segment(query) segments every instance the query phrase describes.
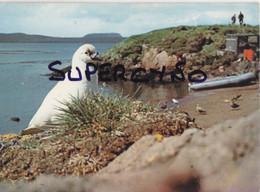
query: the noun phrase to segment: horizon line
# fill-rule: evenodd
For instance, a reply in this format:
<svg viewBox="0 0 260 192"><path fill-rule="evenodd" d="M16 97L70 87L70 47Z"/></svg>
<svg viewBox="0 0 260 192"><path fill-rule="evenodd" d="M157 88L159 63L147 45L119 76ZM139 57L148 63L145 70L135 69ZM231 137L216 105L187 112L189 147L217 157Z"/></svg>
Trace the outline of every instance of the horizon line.
<svg viewBox="0 0 260 192"><path fill-rule="evenodd" d="M181 25L169 27L162 28L156 29L146 32L132 35L128 36L122 36L122 34L118 32L104 32L106 33L98 32L90 33L86 34L83 36L73 37L57 36L51 36L39 34L33 34L21 32L16 32L4 33L0 32L0 34L18 34L31 35L35 35L47 37L60 38L82 38L88 35L95 34L108 34L112 33L121 35L122 38L128 38L132 36L135 36L144 34L159 30L172 28L183 27L191 27L208 26L218 26L216 25L223 26L229 26L227 25L234 26L231 24L215 24L209 25L211 24L207 24L203 25ZM256 25L252 25L248 24L245 26L254 26L252 27L260 26L260 24ZM241 25L233 25L238 27Z"/></svg>

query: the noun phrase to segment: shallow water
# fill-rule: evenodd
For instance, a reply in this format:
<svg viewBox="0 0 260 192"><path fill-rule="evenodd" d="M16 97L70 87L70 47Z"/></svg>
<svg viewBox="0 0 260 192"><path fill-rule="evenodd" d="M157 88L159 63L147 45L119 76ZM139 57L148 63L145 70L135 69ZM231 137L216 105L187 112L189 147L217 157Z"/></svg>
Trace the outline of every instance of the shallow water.
<svg viewBox="0 0 260 192"><path fill-rule="evenodd" d="M188 84L186 83L152 83L136 83L129 81L119 81L121 82L111 83L106 83L109 87L104 89L107 92L112 92L114 91L119 92L123 92L125 95L134 96L135 99L140 99L144 101L148 101L153 104L156 105L163 102L167 101L168 105L171 106L172 102L172 98L180 100L189 93L188 90ZM140 89L137 91L138 87Z"/></svg>
<svg viewBox="0 0 260 192"><path fill-rule="evenodd" d="M59 60L63 63L60 69L69 65L71 61L72 56L75 51L81 44L75 43L64 43L59 44L55 43L50 44L48 43L0 43L0 134L4 134L13 132L17 133L21 130L26 128L30 120L37 110L47 94L57 82L49 80L49 77L41 76L41 74L51 73L50 72L47 65L55 60ZM103 88L103 82L100 82L100 90L104 88L104 92L111 94L115 92L124 92L124 94L132 96L136 91L137 88L141 85L139 91L135 94L135 98L140 98L145 101L149 101L154 104L158 104L160 102L168 101L170 107L173 103L171 102L171 98L180 99L188 94L188 86L184 83L176 83L164 84L156 83L152 84L127 82L120 81L116 83L106 82L107 86ZM98 52L101 53L113 46L115 44L93 44ZM15 122L10 120L11 117L20 117L20 122Z"/></svg>

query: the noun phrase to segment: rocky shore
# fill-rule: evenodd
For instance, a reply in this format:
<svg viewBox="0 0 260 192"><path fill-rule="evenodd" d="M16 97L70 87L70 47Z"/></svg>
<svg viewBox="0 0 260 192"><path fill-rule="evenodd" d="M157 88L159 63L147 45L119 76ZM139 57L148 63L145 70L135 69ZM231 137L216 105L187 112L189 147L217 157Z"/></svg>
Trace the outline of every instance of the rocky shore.
<svg viewBox="0 0 260 192"><path fill-rule="evenodd" d="M34 181L30 183L19 182L12 185L5 183L0 184L0 190L9 191L26 191L30 192L51 191L77 192L82 191L121 191L119 192L130 191L142 192L149 191L155 192L164 191L168 192L181 191L208 191L206 192L221 191L225 192L234 191L257 191L259 188L259 165L258 161L259 157L259 111L251 114L245 118L238 119L214 126L205 131L194 128L186 130L182 135L159 139L149 135L143 137L136 142L125 152L118 157L106 167L102 169L94 176L82 177L58 177L50 175L42 175ZM81 165L79 164L75 169Z"/></svg>

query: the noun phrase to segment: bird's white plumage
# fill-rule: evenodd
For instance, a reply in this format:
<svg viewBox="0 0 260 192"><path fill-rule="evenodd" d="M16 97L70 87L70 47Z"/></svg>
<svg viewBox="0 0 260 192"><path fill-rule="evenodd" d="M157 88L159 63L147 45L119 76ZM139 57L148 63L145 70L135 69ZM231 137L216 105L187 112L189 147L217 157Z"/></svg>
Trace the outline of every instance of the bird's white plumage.
<svg viewBox="0 0 260 192"><path fill-rule="evenodd" d="M60 102L69 102L73 96L80 99L84 97L86 93L90 90L94 92L98 90L98 79L97 72L91 76L91 80L88 81L85 74L86 66L87 63L92 61L91 55L95 53L95 46L88 44L86 44L79 47L73 56L72 61L71 78L78 78L79 76L78 72L76 69L77 66L81 72L82 80L78 81L70 81L68 78L68 71L65 75L64 81L59 81L56 85L47 95L36 113L31 120L27 129L29 128L40 127L46 124L46 122L55 120L55 116L62 112L57 109L65 106ZM93 67L92 69L90 65L89 70L93 72Z"/></svg>

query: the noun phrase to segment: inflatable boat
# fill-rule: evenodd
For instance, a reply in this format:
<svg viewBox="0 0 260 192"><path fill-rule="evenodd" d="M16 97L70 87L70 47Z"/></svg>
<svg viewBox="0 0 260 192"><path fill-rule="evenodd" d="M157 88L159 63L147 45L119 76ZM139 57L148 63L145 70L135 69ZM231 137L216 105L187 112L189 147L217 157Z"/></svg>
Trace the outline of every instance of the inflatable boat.
<svg viewBox="0 0 260 192"><path fill-rule="evenodd" d="M254 74L250 72L250 73L243 74L238 76L234 76L224 77L225 78L211 80L200 83L192 84L190 85L190 89L193 90L211 89L223 87L235 86L241 84L247 83L256 78Z"/></svg>

